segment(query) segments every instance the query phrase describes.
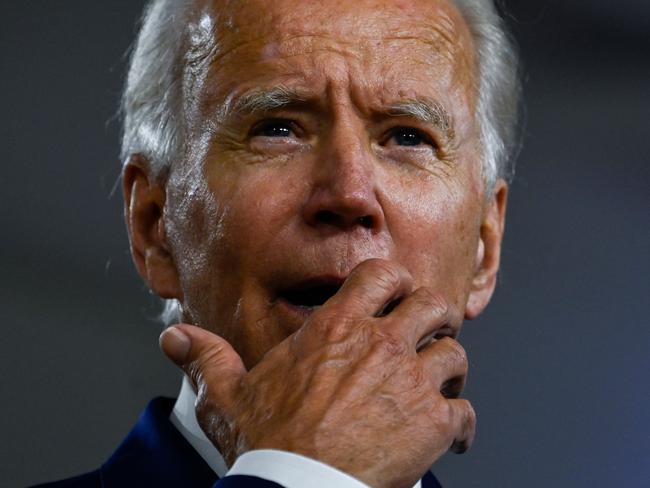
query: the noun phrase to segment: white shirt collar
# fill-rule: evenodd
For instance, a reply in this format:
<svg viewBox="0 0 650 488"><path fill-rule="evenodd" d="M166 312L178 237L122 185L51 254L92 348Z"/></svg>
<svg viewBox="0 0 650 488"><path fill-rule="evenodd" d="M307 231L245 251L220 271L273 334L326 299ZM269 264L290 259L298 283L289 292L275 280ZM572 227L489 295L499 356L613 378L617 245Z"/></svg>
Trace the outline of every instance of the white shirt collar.
<svg viewBox="0 0 650 488"><path fill-rule="evenodd" d="M346 474L318 461L281 451L263 450L247 452L249 462L246 467L238 465L247 455L240 457L233 467L233 474L248 474L262 476L271 473L274 481L285 486L305 486L304 480L313 477L314 471L319 469L327 471L321 473L322 483L317 484L321 486L355 487L363 484ZM180 393L170 416L170 421L217 475L222 479L228 472L228 468L220 452L209 440L200 427L196 418L195 409L196 395L187 377L184 375ZM334 476L337 482L328 483L327 480ZM302 482L296 482L295 476L303 477ZM419 480L413 488L422 488ZM289 469L292 473L282 472L283 467ZM250 470L251 463L254 469Z"/></svg>
<svg viewBox="0 0 650 488"><path fill-rule="evenodd" d="M210 467L220 478L224 477L228 469L226 464L222 456L218 450L210 441L201 429L196 418L195 409L196 395L187 377L184 375L180 393L170 416L170 421Z"/></svg>

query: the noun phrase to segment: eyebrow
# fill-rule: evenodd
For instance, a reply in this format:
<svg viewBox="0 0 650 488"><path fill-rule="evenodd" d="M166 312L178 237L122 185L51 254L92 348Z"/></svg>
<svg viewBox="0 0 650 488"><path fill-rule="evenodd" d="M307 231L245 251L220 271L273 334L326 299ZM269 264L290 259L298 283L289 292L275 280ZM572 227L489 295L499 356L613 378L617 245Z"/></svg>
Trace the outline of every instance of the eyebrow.
<svg viewBox="0 0 650 488"><path fill-rule="evenodd" d="M226 111L231 114L242 115L249 115L268 112L290 106L308 102L308 96L283 85L279 85L268 89L258 89L245 93L235 100ZM444 134L451 140L455 135L450 115L441 103L420 98L400 101L391 104L382 112L392 117L411 117L423 123L434 127Z"/></svg>
<svg viewBox="0 0 650 488"><path fill-rule="evenodd" d="M425 99L411 99L399 102L390 105L387 112L390 116L399 117L411 117L425 124L433 126L442 132L450 139L454 139L454 132L451 118L449 114L442 104Z"/></svg>
<svg viewBox="0 0 650 488"><path fill-rule="evenodd" d="M268 89L259 89L246 93L237 99L231 107L230 112L237 114L245 114L247 115L275 110L301 102L305 102L307 98L296 91L281 85Z"/></svg>

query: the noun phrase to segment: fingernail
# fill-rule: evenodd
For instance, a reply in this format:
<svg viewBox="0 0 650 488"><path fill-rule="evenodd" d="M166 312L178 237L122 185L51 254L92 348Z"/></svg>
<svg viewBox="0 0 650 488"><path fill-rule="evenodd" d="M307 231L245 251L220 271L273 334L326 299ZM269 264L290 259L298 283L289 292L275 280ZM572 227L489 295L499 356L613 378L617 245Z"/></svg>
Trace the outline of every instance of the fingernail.
<svg viewBox="0 0 650 488"><path fill-rule="evenodd" d="M179 329L173 326L163 331L159 339L160 346L164 353L174 362L179 365L183 365L190 351L191 345L191 340L189 336Z"/></svg>

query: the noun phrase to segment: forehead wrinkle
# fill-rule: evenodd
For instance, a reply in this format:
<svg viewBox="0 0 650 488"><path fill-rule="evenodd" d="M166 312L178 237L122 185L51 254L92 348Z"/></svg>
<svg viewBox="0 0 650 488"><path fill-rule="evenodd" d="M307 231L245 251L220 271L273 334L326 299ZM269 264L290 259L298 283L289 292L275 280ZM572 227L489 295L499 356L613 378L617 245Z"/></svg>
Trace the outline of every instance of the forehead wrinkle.
<svg viewBox="0 0 650 488"><path fill-rule="evenodd" d="M206 30L204 19L211 14L204 12L197 16L193 25L195 33L189 36L191 40L187 61L200 60L201 67L227 62L226 58L234 56L241 49L251 44L259 44L261 48L258 52L261 61L274 59L279 60L297 55L313 54L322 51L336 52L360 60L374 57L378 44L394 41L415 41L431 46L430 52L436 57L442 56L453 60L456 56L462 27L456 25L454 13L438 8L434 17L425 15L411 23L407 30L400 24L396 25L384 15L376 19L384 27L377 31L364 29L365 23L354 17L343 24L344 28L332 31L330 26L310 23L307 27L297 28L293 22L288 22L293 18L292 14L280 15L272 11L258 12L255 17L247 19L259 24L263 18L272 22L262 22L259 29L248 29L238 21L232 7L241 7L237 1L222 1L220 8L213 10L213 21ZM315 43L319 40L326 40L330 42ZM344 18L350 12L342 12ZM202 35L196 35L198 30Z"/></svg>
<svg viewBox="0 0 650 488"><path fill-rule="evenodd" d="M348 64L350 56L355 60L360 57L356 53L345 49L341 42L333 41L325 47L317 43L309 43L306 50L304 44L288 50L278 48L277 44L272 39L261 49L277 49L272 55L266 56L258 53L260 64L271 63L266 70L257 72L252 80L247 80L248 89L241 90L237 89L237 83L231 84L227 82L211 83L206 85L202 94L202 106L208 111L212 112L215 103L221 107L217 111L220 119L228 115L256 113L273 110L292 105L319 101L324 94L320 89L333 82L337 85L349 85L350 75L348 68L334 69L330 66L327 72L323 72L317 56L307 65L295 67L290 63L291 58L322 53L328 54L333 53L340 55L343 63ZM223 57L235 56L235 50L255 41L246 41L226 51L218 52L210 59L208 68L212 73L212 80L221 78L219 71L228 63ZM268 88L253 84L257 78L264 84L264 77L259 78L261 73L274 72L279 69L282 73L282 78L286 80ZM306 39L321 39L320 36L307 35L303 36L293 36L283 40ZM227 85L231 87L225 99L219 95ZM319 82L313 82L320 79L324 85ZM233 79L233 72L228 76ZM234 74L234 80L239 78ZM290 64L283 65L284 61Z"/></svg>
<svg viewBox="0 0 650 488"><path fill-rule="evenodd" d="M279 63L290 60L291 58L305 55L336 52L349 58L352 54L356 58L361 58L355 53L344 49L341 42L333 41L328 45L324 46L314 43L305 50L305 44L287 47L285 42L300 39L330 39L332 38L310 35L304 35L279 38L267 38L263 36L242 40L236 43L229 42L227 46L218 43L206 44L202 54L197 54L195 58L200 58L202 62L188 65L187 73L189 79L197 76L206 69L210 74L204 73L211 77L218 76L225 66L229 66L233 57L237 59L237 52L251 45L257 44L261 47L251 59L249 52L245 55L253 63ZM273 88L274 93L265 93L268 102L268 95L273 95L276 101L288 95L298 101L308 96L295 89L288 89L284 86ZM216 93L221 90L223 84L208 84L203 87L205 91L203 95L206 100L214 100ZM300 78L304 84L306 73L298 71L292 73L291 69L284 74L284 78ZM312 66L312 76L318 76L318 66ZM259 95L263 94L261 89Z"/></svg>
<svg viewBox="0 0 650 488"><path fill-rule="evenodd" d="M192 48L196 59L200 59L196 70L188 69L189 81L199 75L202 68L215 73L223 70L223 66L233 63L232 58L238 59L238 54L244 49L243 55L249 63L288 62L289 71L284 71L282 83L297 77L301 79L324 76L329 79L352 78L353 84L362 80L352 74L351 70L342 69L342 73L320 72L319 64L314 58L307 74L305 66L299 67L297 72L291 74L291 57L320 53L337 53L349 61L371 61L382 43L398 57L402 49L409 48L398 45L404 42L428 45L431 58L411 60L413 64L426 66L436 77L438 65L434 58L449 60L455 66L463 65L473 57L473 53L463 53L465 44L462 40L465 26L456 24L463 21L453 10L437 9L435 16L424 15L410 23L408 30L401 24L395 25L385 16L379 19L383 28L373 32L354 22L347 23L344 29L332 32L326 25L313 23L307 27L308 31L293 28L288 21L292 15L278 16L274 22L259 24L261 18L270 17L269 13L262 13L253 19L260 29L250 29L221 12L215 12L214 21L211 26L211 36L201 36L193 38L198 41ZM283 93L258 93L237 107L226 102L235 102L236 98L227 87L236 88L237 70L226 78L219 77L219 83L191 84L202 90L200 94L191 89L192 95L199 97L201 106L212 112L216 101L224 110L219 110L221 116L237 111L278 109L291 103ZM441 71L442 75L455 79L467 77L471 83L471 73L460 74L456 68L449 73ZM431 115L441 111L428 110L427 121L443 128L443 117L436 118ZM410 107L407 114L422 120L427 110ZM292 93L293 101L303 101L305 95ZM203 28L200 15L194 26ZM240 63L239 71L243 70L248 63ZM231 7L239 3L226 1ZM221 97L227 92L226 101ZM426 102L430 107L436 105Z"/></svg>
<svg viewBox="0 0 650 488"><path fill-rule="evenodd" d="M202 13L195 18L194 26L200 25L205 16L212 14L212 46L204 44L206 49L200 49L200 45L196 45L197 51L212 52L215 45L219 47L218 58L226 57L246 44L258 42L264 39L281 44L306 37L331 39L340 44L359 45L359 41L418 40L439 49L441 42L450 46L457 46L462 35L464 21L453 4L449 2L431 9L417 2L399 2L395 5L401 14L408 13L411 20L407 29L402 23L396 23L394 9L377 8L381 2L375 5L373 17L371 21L359 16L355 9L350 9L347 2L340 2L336 8L337 22L332 24L328 23L310 22L301 9L282 12L272 8L244 8L247 2L235 0L204 1L198 3L203 5ZM328 7L313 1L314 7L318 10ZM251 29L252 24L258 28ZM451 48L452 53L458 50Z"/></svg>
<svg viewBox="0 0 650 488"><path fill-rule="evenodd" d="M449 46L457 46L461 35L459 30L451 19L446 14L442 14L427 22L421 21L414 25L410 25L407 30L401 26L381 38L388 41L395 40L418 41L432 46L438 48L444 45Z"/></svg>
<svg viewBox="0 0 650 488"><path fill-rule="evenodd" d="M359 40L338 39L328 35L312 34L289 34L272 37L261 37L257 39L246 42L245 45L265 38L265 43L259 42L263 47L259 54L259 61L279 61L298 56L322 53L332 53L354 58L358 59L362 59L362 55L354 49L345 49L351 46L355 47L359 45ZM235 54L234 51L244 46L244 42L225 52L219 53L219 57L222 61L226 56ZM316 41L325 41L320 43Z"/></svg>

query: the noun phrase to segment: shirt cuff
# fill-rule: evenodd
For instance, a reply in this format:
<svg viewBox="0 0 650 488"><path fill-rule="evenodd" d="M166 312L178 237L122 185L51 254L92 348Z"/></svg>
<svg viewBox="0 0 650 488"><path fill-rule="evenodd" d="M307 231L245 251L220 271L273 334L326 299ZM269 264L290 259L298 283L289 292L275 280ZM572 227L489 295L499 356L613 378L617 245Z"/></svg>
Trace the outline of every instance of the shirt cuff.
<svg viewBox="0 0 650 488"><path fill-rule="evenodd" d="M254 476L278 483L286 488L303 488L307 485L311 488L330 488L334 486L338 488L369 488L368 486L355 478L335 468L323 463L301 455L285 451L266 449L260 449L246 452L238 458L226 475L245 475Z"/></svg>

